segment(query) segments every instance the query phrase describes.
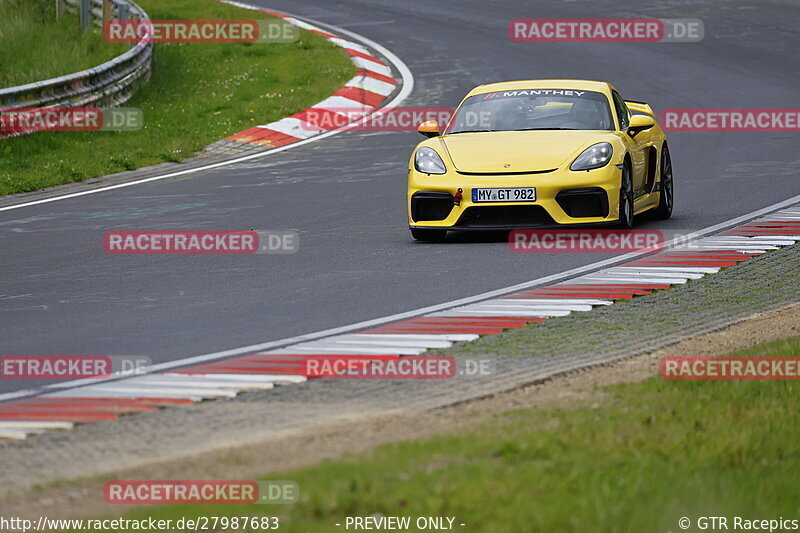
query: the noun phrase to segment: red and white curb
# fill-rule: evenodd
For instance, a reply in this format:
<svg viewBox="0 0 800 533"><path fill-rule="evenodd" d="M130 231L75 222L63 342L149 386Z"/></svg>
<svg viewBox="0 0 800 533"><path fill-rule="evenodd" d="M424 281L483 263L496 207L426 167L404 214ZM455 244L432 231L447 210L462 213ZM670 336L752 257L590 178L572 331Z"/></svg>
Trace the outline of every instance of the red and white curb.
<svg viewBox="0 0 800 533"><path fill-rule="evenodd" d="M393 76L391 68L364 46L338 36L330 32L296 18L272 11L229 0L220 0L225 3L238 7L261 11L281 18L285 21L300 28L323 36L330 42L344 49L358 69L358 74L334 94L310 108L275 122L250 128L211 145L212 150L219 146L228 146L232 143L239 146L245 144L276 148L292 144L347 125L372 112L396 90L397 82Z"/></svg>
<svg viewBox="0 0 800 533"><path fill-rule="evenodd" d="M421 354L431 348L449 348L456 342L465 342L528 324L608 305L700 278L765 253L795 244L800 238L800 205L769 214L723 232L554 284L538 286L498 297L382 324L353 332L296 343L276 349L176 368L153 374L110 381L85 380L78 388L74 382L49 387L45 394L0 403L0 438L19 439L48 431L68 429L79 424L113 420L121 416L209 400L231 398L244 391L260 390L306 382L305 361L309 358L338 357L383 360Z"/></svg>

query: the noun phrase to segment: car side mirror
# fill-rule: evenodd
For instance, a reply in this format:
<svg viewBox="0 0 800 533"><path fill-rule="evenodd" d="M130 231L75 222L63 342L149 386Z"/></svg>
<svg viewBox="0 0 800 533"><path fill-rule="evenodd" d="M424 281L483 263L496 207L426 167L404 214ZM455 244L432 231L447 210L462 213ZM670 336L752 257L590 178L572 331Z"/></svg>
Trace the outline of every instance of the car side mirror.
<svg viewBox="0 0 800 533"><path fill-rule="evenodd" d="M437 121L433 120L429 120L420 124L418 127L418 132L426 137L435 137L439 135L439 125Z"/></svg>
<svg viewBox="0 0 800 533"><path fill-rule="evenodd" d="M630 136L633 137L642 131L652 128L655 124L654 118L648 115L633 115L630 120L630 123L627 131Z"/></svg>

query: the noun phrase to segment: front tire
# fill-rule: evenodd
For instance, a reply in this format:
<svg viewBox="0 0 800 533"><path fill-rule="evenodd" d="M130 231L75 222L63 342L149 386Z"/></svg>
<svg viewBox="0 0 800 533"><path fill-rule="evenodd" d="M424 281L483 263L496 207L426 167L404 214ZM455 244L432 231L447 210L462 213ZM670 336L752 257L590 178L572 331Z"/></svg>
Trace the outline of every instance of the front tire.
<svg viewBox="0 0 800 533"><path fill-rule="evenodd" d="M674 194L673 177L671 159L667 144L665 143L662 149L661 162L661 184L659 202L658 206L654 211L654 216L659 219L669 219L672 215L674 199Z"/></svg>
<svg viewBox="0 0 800 533"><path fill-rule="evenodd" d="M412 235L416 240L424 242L444 242L447 234L447 230L418 229L412 228L411 231Z"/></svg>
<svg viewBox="0 0 800 533"><path fill-rule="evenodd" d="M626 161L623 167L619 197L619 226L623 229L631 230L634 225L634 208L633 191L631 171L629 163Z"/></svg>

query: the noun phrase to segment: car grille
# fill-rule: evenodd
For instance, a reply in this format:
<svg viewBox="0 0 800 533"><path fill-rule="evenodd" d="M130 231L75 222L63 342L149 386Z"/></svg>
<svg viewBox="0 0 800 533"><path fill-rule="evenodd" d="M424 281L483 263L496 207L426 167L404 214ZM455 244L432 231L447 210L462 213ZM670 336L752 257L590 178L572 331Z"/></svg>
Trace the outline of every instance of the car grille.
<svg viewBox="0 0 800 533"><path fill-rule="evenodd" d="M514 205L510 206L475 206L467 208L457 223L455 227L472 228L481 227L485 228L515 226L546 226L553 225L554 221L542 206L535 205Z"/></svg>

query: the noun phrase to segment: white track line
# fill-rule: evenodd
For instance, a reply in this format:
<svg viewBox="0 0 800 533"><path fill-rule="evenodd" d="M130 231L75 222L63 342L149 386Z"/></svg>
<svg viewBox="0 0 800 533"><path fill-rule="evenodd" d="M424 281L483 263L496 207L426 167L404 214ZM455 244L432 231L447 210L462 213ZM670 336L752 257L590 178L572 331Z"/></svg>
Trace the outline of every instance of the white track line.
<svg viewBox="0 0 800 533"><path fill-rule="evenodd" d="M705 276L705 274L699 273L690 273L686 272L682 273L675 272L669 273L647 272L643 272L639 270L631 271L618 271L614 268L602 271L601 275L608 277L614 277L645 280L663 278L671 278L688 280L689 279L700 279Z"/></svg>
<svg viewBox="0 0 800 533"><path fill-rule="evenodd" d="M575 280L576 282L581 283L585 281L589 283L598 284L602 282L606 284L659 284L686 284L689 278L661 278L649 277L645 278L641 277L621 277L602 274L595 276L586 277L581 280Z"/></svg>
<svg viewBox="0 0 800 533"><path fill-rule="evenodd" d="M402 333L394 334L370 334L366 333L362 334L355 333L346 335L350 338L378 339L417 339L422 341L431 340L461 341L464 342L478 339L480 335L474 334L418 334L412 333L406 334ZM437 325L430 325L431 329L435 329Z"/></svg>
<svg viewBox="0 0 800 533"><path fill-rule="evenodd" d="M181 393L173 393L161 391L145 391L140 389L133 392L128 391L110 390L100 390L90 387L80 387L56 392L48 393L41 396L47 398L117 398L140 399L157 398L180 399L186 399L197 402L203 398L199 395L188 395Z"/></svg>
<svg viewBox="0 0 800 533"><path fill-rule="evenodd" d="M512 309L507 310L501 309L493 309L477 307L463 307L453 311L435 313L427 316L445 317L450 316L505 316L536 317L543 318L568 316L571 312L568 310L540 310Z"/></svg>
<svg viewBox="0 0 800 533"><path fill-rule="evenodd" d="M595 305L605 305L602 300L576 300L556 299L500 298L486 301L476 305L490 304L507 305L522 305L528 307L535 307L545 309L556 309L577 307L582 308L586 307L591 308ZM597 301L602 303L593 303Z"/></svg>
<svg viewBox="0 0 800 533"><path fill-rule="evenodd" d="M471 309L485 309L489 310L504 309L518 309L543 312L580 311L589 311L593 309L593 305L569 304L548 306L536 303L528 304L524 300L510 299L495 299L468 307Z"/></svg>
<svg viewBox="0 0 800 533"><path fill-rule="evenodd" d="M748 244L753 244L755 240L757 244L774 244L781 245L788 241L792 241L795 239L785 238L779 235L770 235L750 237L746 236L726 235L714 236L704 238L699 242L708 242L712 243L725 242L732 242Z"/></svg>
<svg viewBox="0 0 800 533"><path fill-rule="evenodd" d="M274 388L274 384L270 382L258 382L246 383L239 381L235 381L216 379L210 379L199 376L193 376L169 374L156 374L125 380L126 384L134 386L141 385L152 385L164 387L172 386L176 387L212 389L233 389L237 390L254 389L270 389Z"/></svg>
<svg viewBox="0 0 800 533"><path fill-rule="evenodd" d="M39 430L70 429L74 426L75 423L63 421L24 421L0 420L0 430L5 429Z"/></svg>
<svg viewBox="0 0 800 533"><path fill-rule="evenodd" d="M232 378L234 377L243 381L246 382L250 380L255 381L260 380L262 377L276 385L291 385L297 383L304 383L309 380L305 376L301 376L288 374L178 374L182 376L199 376L206 377L227 376Z"/></svg>
<svg viewBox="0 0 800 533"><path fill-rule="evenodd" d="M236 396L235 392L218 388L210 388L183 386L175 386L165 385L161 386L153 384L131 383L129 379L100 386L87 387L82 390L92 389L100 393L134 393L138 397L139 393L168 394L173 394L188 397L204 397L202 398L226 397L231 398Z"/></svg>
<svg viewBox="0 0 800 533"><path fill-rule="evenodd" d="M535 298L528 298L517 297L513 298L502 298L501 301L507 301L522 302L528 304L545 304L542 306L550 306L571 305L577 304L578 305L610 305L614 302L612 300L594 299L578 299L556 298L545 298L541 299ZM494 302L499 300L489 300Z"/></svg>
<svg viewBox="0 0 800 533"><path fill-rule="evenodd" d="M218 374L192 375L176 373L165 373L161 374L151 374L148 376L158 376L162 378L179 379L192 378L196 377L220 382L231 383L240 383L246 386L249 383L273 383L271 376L263 375L231 374Z"/></svg>
<svg viewBox="0 0 800 533"><path fill-rule="evenodd" d="M775 250L779 248L775 247L745 247L737 245L697 245L693 244L686 246L679 246L671 250L674 251L680 252L689 251L700 251L704 252L723 251L733 251L745 254L763 254L770 250Z"/></svg>
<svg viewBox="0 0 800 533"><path fill-rule="evenodd" d="M164 375L196 376L201 377L217 378L222 377L234 380L239 380L245 383L250 382L258 382L264 380L278 385L302 383L308 380L305 376L276 374L277 375L255 373L251 374L181 374L177 372Z"/></svg>
<svg viewBox="0 0 800 533"><path fill-rule="evenodd" d="M681 273L708 274L717 273L720 269L720 267L614 267L608 271L621 272L634 272L657 273L663 274L668 273L678 274Z"/></svg>
<svg viewBox="0 0 800 533"><path fill-rule="evenodd" d="M313 343L304 343L288 347L288 348L280 351L285 354L348 354L371 355L417 355L424 351L426 348L408 347L378 346L374 346L362 344L349 344L320 341Z"/></svg>
<svg viewBox="0 0 800 533"><path fill-rule="evenodd" d="M0 439L21 440L26 439L28 433L34 432L33 430L13 429L0 429Z"/></svg>
<svg viewBox="0 0 800 533"><path fill-rule="evenodd" d="M398 339L388 339L384 338L376 339L359 337L352 337L348 334L340 337L334 337L326 340L326 342L337 344L359 345L385 347L390 348L394 347L425 348L448 348L452 346L452 342L443 340Z"/></svg>
<svg viewBox="0 0 800 533"><path fill-rule="evenodd" d="M117 371L107 378L87 378L55 383L48 385L47 388L57 389L70 388L70 383L73 386L80 386L87 385L89 386L101 384L106 382L138 377L145 374L133 374L130 372Z"/></svg>
<svg viewBox="0 0 800 533"><path fill-rule="evenodd" d="M639 280L627 282L616 278L611 278L603 277L601 272L598 273L570 279L559 283L556 285L575 285L600 286L625 284L648 285L654 285L675 284L674 278L667 280ZM611 288L609 292L614 292Z"/></svg>
<svg viewBox="0 0 800 533"><path fill-rule="evenodd" d="M705 239L697 244L704 245L712 245L729 244L750 247L777 246L781 246L793 243L795 241L789 240L780 240L772 239L768 240L760 239L755 241L749 238L745 241L728 238L722 238L718 239Z"/></svg>

